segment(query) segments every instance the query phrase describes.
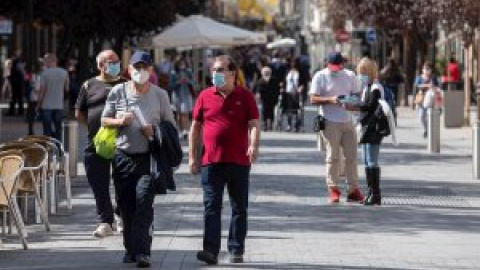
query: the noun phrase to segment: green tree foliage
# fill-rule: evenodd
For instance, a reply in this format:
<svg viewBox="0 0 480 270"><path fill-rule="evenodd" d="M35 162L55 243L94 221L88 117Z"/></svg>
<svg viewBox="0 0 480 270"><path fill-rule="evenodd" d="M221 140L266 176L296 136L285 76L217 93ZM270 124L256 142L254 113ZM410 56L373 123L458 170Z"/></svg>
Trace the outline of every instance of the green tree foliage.
<svg viewBox="0 0 480 270"><path fill-rule="evenodd" d="M176 14L187 15L199 12L200 6L204 1L192 0L60 0L0 0L0 15L10 18L16 22L21 23L32 21L36 28L54 24L60 29L59 38L58 53L61 59L65 59L78 50L79 66L87 65L81 62L88 61L88 44L93 40L99 49L104 41L110 41L116 51L120 51L124 43L133 37L152 34L160 31L175 21ZM29 18L29 7L33 12L33 18Z"/></svg>

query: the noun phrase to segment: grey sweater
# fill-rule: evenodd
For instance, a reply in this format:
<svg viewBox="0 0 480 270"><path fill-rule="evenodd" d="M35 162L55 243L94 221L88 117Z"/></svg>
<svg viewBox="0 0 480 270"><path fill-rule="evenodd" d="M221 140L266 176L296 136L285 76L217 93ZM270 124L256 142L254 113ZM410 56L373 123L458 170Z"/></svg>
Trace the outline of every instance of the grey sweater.
<svg viewBox="0 0 480 270"><path fill-rule="evenodd" d="M127 111L133 111L133 107L138 107L145 119L146 123L156 125L165 120L169 121L175 125L174 117L170 105L168 95L166 91L156 86L151 84L148 92L144 94L135 94L132 86L132 82L119 84L114 87L109 94L107 100L106 104L101 117L119 118ZM116 144L117 148L122 150L127 153L131 154L148 153L148 140L141 132L141 123L136 117L133 122L128 126L119 127ZM124 94L126 92L126 99Z"/></svg>

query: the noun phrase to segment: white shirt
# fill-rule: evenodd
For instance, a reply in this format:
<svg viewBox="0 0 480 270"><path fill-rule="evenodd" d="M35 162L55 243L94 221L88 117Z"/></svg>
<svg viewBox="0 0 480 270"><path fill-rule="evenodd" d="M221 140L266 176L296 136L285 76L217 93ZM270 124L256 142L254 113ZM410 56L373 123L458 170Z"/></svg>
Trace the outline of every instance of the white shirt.
<svg viewBox="0 0 480 270"><path fill-rule="evenodd" d="M286 93L295 93L297 90L299 86L299 72L295 70L290 70L287 75L286 78Z"/></svg>
<svg viewBox="0 0 480 270"><path fill-rule="evenodd" d="M353 94L357 94L360 92L360 88L354 72L345 68L340 71L333 74L328 68L324 68L315 74L312 80L309 94L311 95L315 94L324 97L330 97L342 95L349 96ZM334 122L339 122L339 123L352 121L351 114L343 107L336 104L323 104L322 107L324 117L328 120Z"/></svg>

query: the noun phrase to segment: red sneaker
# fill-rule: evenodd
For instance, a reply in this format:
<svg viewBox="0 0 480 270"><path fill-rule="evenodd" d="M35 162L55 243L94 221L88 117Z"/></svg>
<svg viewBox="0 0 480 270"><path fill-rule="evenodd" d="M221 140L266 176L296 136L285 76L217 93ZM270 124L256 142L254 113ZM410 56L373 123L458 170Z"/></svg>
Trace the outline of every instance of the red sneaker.
<svg viewBox="0 0 480 270"><path fill-rule="evenodd" d="M347 202L357 202L362 203L364 201L364 197L360 190L357 187L355 190L348 194L347 198Z"/></svg>
<svg viewBox="0 0 480 270"><path fill-rule="evenodd" d="M329 194L329 203L338 203L340 201L340 197L341 193L339 189L337 188L331 188Z"/></svg>

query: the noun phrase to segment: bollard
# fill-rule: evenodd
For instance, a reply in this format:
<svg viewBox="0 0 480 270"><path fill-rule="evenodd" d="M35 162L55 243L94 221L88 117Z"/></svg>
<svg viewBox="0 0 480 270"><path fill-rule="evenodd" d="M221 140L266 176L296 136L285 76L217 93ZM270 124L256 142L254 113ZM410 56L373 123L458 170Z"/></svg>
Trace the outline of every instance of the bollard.
<svg viewBox="0 0 480 270"><path fill-rule="evenodd" d="M477 121L472 130L473 130L473 167L474 179L480 179L480 121Z"/></svg>
<svg viewBox="0 0 480 270"><path fill-rule="evenodd" d="M429 108L427 114L428 112L428 151L431 153L439 153L440 151L440 110L435 108Z"/></svg>
<svg viewBox="0 0 480 270"><path fill-rule="evenodd" d="M64 146L65 150L69 155L69 168L71 177L76 177L77 175L78 142L78 125L77 121L70 120L63 123L63 131L62 142Z"/></svg>

